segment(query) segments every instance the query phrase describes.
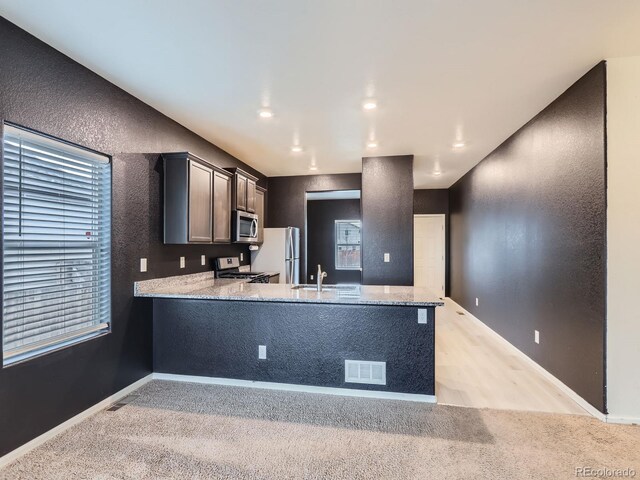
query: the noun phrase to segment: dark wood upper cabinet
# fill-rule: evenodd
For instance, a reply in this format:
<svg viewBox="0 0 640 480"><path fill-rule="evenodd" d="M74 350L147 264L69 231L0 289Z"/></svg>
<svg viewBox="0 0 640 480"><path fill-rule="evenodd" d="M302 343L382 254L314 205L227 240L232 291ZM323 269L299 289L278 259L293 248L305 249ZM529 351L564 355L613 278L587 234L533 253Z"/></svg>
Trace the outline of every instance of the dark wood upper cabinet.
<svg viewBox="0 0 640 480"><path fill-rule="evenodd" d="M213 195L213 171L212 169L192 160L189 160L188 215L188 241L199 243L210 243L212 239Z"/></svg>
<svg viewBox="0 0 640 480"><path fill-rule="evenodd" d="M213 243L231 243L231 224L232 190L232 175L225 171L215 171L214 172L214 178L213 225Z"/></svg>
<svg viewBox="0 0 640 480"><path fill-rule="evenodd" d="M256 213L256 182L251 179L247 179L246 205L246 211L252 213Z"/></svg>
<svg viewBox="0 0 640 480"><path fill-rule="evenodd" d="M235 210L241 210L245 211L247 207L247 178L239 174L235 174L235 191L234 195L235 205Z"/></svg>
<svg viewBox="0 0 640 480"><path fill-rule="evenodd" d="M246 211L252 213L256 213L256 183L258 178L238 168L229 168L228 170L234 177L234 187L232 195L232 209L237 210Z"/></svg>
<svg viewBox="0 0 640 480"><path fill-rule="evenodd" d="M212 164L207 161L188 152L163 154L164 168L164 244L194 244L231 243L232 182L233 174Z"/></svg>
<svg viewBox="0 0 640 480"><path fill-rule="evenodd" d="M262 245L264 238L265 212L265 201L266 191L264 188L257 186L255 192L255 212L258 216L258 234L257 243Z"/></svg>

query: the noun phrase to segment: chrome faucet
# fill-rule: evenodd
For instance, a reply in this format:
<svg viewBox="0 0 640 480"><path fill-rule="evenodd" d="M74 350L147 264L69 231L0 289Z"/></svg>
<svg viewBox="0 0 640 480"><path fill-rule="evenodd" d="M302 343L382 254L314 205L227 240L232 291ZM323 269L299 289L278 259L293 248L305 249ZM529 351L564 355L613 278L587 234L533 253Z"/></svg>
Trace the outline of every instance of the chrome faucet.
<svg viewBox="0 0 640 480"><path fill-rule="evenodd" d="M319 264L318 263L317 280L317 291L320 292L322 291L322 287L323 279L327 277L327 273L322 271L321 265Z"/></svg>

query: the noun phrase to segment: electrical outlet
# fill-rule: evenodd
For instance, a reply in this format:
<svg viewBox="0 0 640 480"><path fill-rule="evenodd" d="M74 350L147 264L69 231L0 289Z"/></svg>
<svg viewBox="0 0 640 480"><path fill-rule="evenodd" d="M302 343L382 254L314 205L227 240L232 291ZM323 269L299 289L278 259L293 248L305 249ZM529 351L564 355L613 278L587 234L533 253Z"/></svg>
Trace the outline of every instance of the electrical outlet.
<svg viewBox="0 0 640 480"><path fill-rule="evenodd" d="M263 360L267 358L266 347L266 345L259 345L259 349L258 356L259 359Z"/></svg>
<svg viewBox="0 0 640 480"><path fill-rule="evenodd" d="M140 272L147 272L147 258L140 258Z"/></svg>
<svg viewBox="0 0 640 480"><path fill-rule="evenodd" d="M534 330L534 340L536 344L539 344L540 342L540 337L539 332L538 330Z"/></svg>
<svg viewBox="0 0 640 480"><path fill-rule="evenodd" d="M475 300L475 305L478 306L479 306L479 300L477 296Z"/></svg>
<svg viewBox="0 0 640 480"><path fill-rule="evenodd" d="M314 281L312 280L314 280L314 275L310 275L310 280Z"/></svg>
<svg viewBox="0 0 640 480"><path fill-rule="evenodd" d="M385 263L389 263L390 261L390 254L388 253L384 253L384 261Z"/></svg>
<svg viewBox="0 0 640 480"><path fill-rule="evenodd" d="M179 264L181 269L185 268L185 257L180 257L180 259Z"/></svg>
<svg viewBox="0 0 640 480"><path fill-rule="evenodd" d="M201 255L201 264L202 266L206 265L206 257L205 255Z"/></svg>
<svg viewBox="0 0 640 480"><path fill-rule="evenodd" d="M240 261L243 261L244 259L244 255L241 251L240 256Z"/></svg>

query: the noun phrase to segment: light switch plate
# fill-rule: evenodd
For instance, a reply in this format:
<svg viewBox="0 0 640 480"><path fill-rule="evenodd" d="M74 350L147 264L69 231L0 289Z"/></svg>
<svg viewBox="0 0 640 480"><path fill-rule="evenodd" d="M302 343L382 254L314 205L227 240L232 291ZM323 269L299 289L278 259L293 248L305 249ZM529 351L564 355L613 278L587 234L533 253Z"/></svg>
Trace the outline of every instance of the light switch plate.
<svg viewBox="0 0 640 480"><path fill-rule="evenodd" d="M140 258L140 272L147 272L147 258Z"/></svg>
<svg viewBox="0 0 640 480"><path fill-rule="evenodd" d="M388 253L384 253L384 261L385 263L389 263L390 261L390 254Z"/></svg>
<svg viewBox="0 0 640 480"><path fill-rule="evenodd" d="M418 309L418 323L421 324L427 324L427 310L425 309Z"/></svg>
<svg viewBox="0 0 640 480"><path fill-rule="evenodd" d="M185 268L185 257L180 257L180 269Z"/></svg>
<svg viewBox="0 0 640 480"><path fill-rule="evenodd" d="M475 303L476 304L474 305L479 306L479 300L476 296Z"/></svg>
<svg viewBox="0 0 640 480"><path fill-rule="evenodd" d="M206 257L205 255L201 255L201 264L202 266L206 265Z"/></svg>
<svg viewBox="0 0 640 480"><path fill-rule="evenodd" d="M534 330L534 340L536 344L539 344L540 342L540 337L539 332L538 330Z"/></svg>
<svg viewBox="0 0 640 480"><path fill-rule="evenodd" d="M244 259L244 255L241 251L240 256L240 261L243 261Z"/></svg>
<svg viewBox="0 0 640 480"><path fill-rule="evenodd" d="M267 358L266 349L266 345L259 345L259 354L258 358L261 359L265 359Z"/></svg>

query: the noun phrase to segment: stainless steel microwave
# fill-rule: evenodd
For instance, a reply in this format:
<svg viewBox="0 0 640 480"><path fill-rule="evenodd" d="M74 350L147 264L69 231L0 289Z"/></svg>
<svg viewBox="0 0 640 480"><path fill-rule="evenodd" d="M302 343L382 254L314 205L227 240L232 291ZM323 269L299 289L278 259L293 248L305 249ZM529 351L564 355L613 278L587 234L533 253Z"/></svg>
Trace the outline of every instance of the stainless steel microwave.
<svg viewBox="0 0 640 480"><path fill-rule="evenodd" d="M258 215L238 210L235 210L233 216L233 241L237 243L257 243L258 239Z"/></svg>

